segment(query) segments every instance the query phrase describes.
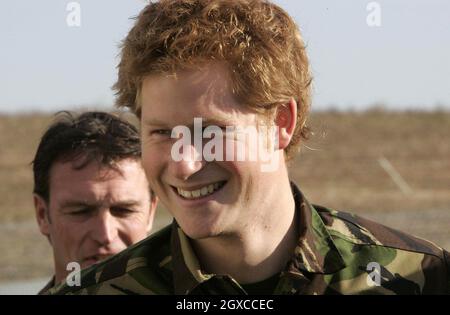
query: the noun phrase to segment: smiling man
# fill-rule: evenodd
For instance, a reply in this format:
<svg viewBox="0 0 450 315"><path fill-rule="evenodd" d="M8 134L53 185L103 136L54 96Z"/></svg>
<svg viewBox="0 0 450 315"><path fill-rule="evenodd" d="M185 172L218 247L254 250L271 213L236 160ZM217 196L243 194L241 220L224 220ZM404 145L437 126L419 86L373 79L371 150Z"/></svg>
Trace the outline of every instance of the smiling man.
<svg viewBox="0 0 450 315"><path fill-rule="evenodd" d="M43 136L33 162L34 178L34 201L37 219L41 233L47 237L53 249L55 276L40 293L44 293L49 288L62 281L73 268L70 263L78 263L81 268L86 268L119 252L146 237L151 229L157 201L150 191L148 182L141 164L141 153L139 133L133 125L108 113L88 112L77 117L67 114L60 116Z"/></svg>
<svg viewBox="0 0 450 315"><path fill-rule="evenodd" d="M255 0L163 0L150 4L143 10L123 44L118 81L115 86L118 93L118 105L131 108L141 118L143 165L151 186L174 218L173 224L109 260L83 272L81 288L60 285L53 293L100 294L437 294L450 292L449 257L447 252L431 243L350 214L310 204L289 177L286 164L309 134L306 121L310 105L311 77L307 55L300 33L291 17L279 7L267 1ZM259 146L263 148L264 157L249 158ZM241 130L256 130L256 136L241 135ZM275 161L270 169L264 168L267 161ZM267 134L265 126L276 131ZM243 148L243 158L236 153Z"/></svg>

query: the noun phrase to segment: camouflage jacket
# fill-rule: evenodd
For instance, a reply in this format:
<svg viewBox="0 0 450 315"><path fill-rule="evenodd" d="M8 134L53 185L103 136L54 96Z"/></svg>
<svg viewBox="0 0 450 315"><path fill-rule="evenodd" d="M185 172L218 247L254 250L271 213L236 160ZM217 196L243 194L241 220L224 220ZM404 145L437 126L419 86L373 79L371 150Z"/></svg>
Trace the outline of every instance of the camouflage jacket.
<svg viewBox="0 0 450 315"><path fill-rule="evenodd" d="M50 280L37 294L39 295L43 295L50 289L55 286L55 277L53 276Z"/></svg>
<svg viewBox="0 0 450 315"><path fill-rule="evenodd" d="M272 294L450 294L450 257L448 252L429 242L345 212L340 212L309 204L298 189L292 184L293 192L301 226L298 244L289 263L281 274ZM117 255L99 264L82 271L81 287L69 287L63 283L51 289L49 294L246 294L245 290L229 275L207 274L201 270L199 262L192 249L188 238L174 220L173 224L166 227Z"/></svg>

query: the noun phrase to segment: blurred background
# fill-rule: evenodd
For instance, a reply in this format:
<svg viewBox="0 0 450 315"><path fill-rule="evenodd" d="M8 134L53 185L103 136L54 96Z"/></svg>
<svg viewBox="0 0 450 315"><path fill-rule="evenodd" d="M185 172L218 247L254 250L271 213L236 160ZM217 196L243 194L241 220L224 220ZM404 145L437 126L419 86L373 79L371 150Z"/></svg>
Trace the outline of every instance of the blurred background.
<svg viewBox="0 0 450 315"><path fill-rule="evenodd" d="M307 44L314 76L313 111L309 122L315 135L304 144L300 153L290 166L292 177L311 202L355 213L430 240L450 250L450 18L450 2L443 0L396 0L372 1L358 0L338 1L277 0L279 4L296 19ZM52 277L52 252L47 240L38 233L32 201L32 176L31 163L41 135L52 120L55 112L62 110L113 110L114 96L110 88L116 79L118 46L133 23L133 19L148 1L128 0L31 1L17 0L0 2L0 144L0 209L0 294L17 293L34 293ZM170 222L170 216L161 206L158 210L154 231Z"/></svg>

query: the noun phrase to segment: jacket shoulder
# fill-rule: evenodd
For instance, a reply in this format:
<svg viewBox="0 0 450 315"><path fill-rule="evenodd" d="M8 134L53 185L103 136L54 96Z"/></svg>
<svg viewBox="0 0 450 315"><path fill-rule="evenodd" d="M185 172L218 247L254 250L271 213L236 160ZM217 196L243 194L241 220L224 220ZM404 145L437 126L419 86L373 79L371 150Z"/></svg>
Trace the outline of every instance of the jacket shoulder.
<svg viewBox="0 0 450 315"><path fill-rule="evenodd" d="M449 253L433 243L350 213L329 209L319 206L314 206L322 219L329 233L347 264L347 271L355 275L360 273L359 269L366 270L371 262L376 262L381 268L382 287L386 292L404 294L450 294L450 260Z"/></svg>
<svg viewBox="0 0 450 315"><path fill-rule="evenodd" d="M318 212L330 233L335 236L344 238L353 243L364 245L377 245L407 251L436 256L443 259L443 249L431 242L389 227L354 214L342 211L338 211L320 206L314 205L314 207Z"/></svg>

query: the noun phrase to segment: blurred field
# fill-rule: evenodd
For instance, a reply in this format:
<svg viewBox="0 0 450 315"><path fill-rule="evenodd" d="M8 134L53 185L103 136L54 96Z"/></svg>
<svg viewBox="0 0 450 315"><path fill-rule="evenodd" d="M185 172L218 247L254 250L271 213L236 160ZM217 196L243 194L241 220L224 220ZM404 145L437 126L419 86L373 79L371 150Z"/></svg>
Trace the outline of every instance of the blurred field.
<svg viewBox="0 0 450 315"><path fill-rule="evenodd" d="M312 114L310 122L315 134L303 147L299 156L291 163L291 178L299 185L310 201L337 209L350 211L428 239L450 249L450 112L386 112L379 109L360 113L321 112ZM50 246L37 230L32 202L32 174L30 165L40 136L52 119L51 115L29 114L30 115L0 116L0 182L0 237L0 281L48 277L52 274L52 260ZM404 194L377 162L380 157L386 157L412 189L412 194ZM164 209L159 209L155 230L170 222L170 217Z"/></svg>

